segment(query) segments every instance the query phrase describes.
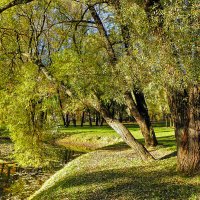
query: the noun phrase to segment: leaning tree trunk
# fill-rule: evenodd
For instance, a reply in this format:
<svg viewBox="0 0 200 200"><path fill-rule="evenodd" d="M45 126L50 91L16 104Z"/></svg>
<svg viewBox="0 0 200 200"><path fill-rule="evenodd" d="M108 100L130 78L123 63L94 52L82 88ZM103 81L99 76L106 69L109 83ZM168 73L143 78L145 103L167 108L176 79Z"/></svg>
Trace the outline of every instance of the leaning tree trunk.
<svg viewBox="0 0 200 200"><path fill-rule="evenodd" d="M131 113L131 114L135 119L138 124L143 135L145 140L145 145L148 146L155 146L158 144L157 141L153 127L152 127L148 113L147 107L143 105L145 105L146 104L144 98L142 97L144 97L142 93L137 93L137 95L135 95L135 100L136 98L137 106L133 99L132 95L130 92L126 92L124 95L125 100L128 107Z"/></svg>
<svg viewBox="0 0 200 200"><path fill-rule="evenodd" d="M100 34L105 38L105 43L109 57L110 57L110 62L113 69L116 69L116 64L117 58L115 54L115 51L110 40L109 35L106 30L101 20L101 19L95 9L94 5L89 5L88 8L89 9L92 16L93 17ZM151 125L148 114L148 111L147 111L145 116L148 116L148 118L145 118L142 116L139 118L143 120L136 119L136 117L132 111L133 116L139 124L140 128L141 126L141 131L143 134L145 138L145 142L146 146L155 146L157 145L157 141L155 135L155 134ZM128 26L125 24L121 25L122 35L124 41L124 45L127 53L127 55L131 55L130 46L130 35ZM120 16L120 2L116 0L110 3L114 3L118 15ZM125 80L124 80L125 82L127 81ZM148 124L147 122L148 120Z"/></svg>
<svg viewBox="0 0 200 200"><path fill-rule="evenodd" d="M187 173L191 173L200 172L200 85L197 85L189 89L180 92L174 92L169 98L171 111L174 119L175 127L175 132L177 144L177 150L178 170Z"/></svg>
<svg viewBox="0 0 200 200"><path fill-rule="evenodd" d="M153 127L151 123L148 111L147 106L143 92L140 91L140 90L136 90L134 91L134 95L136 102L137 103L135 103L131 94L129 91L126 91L124 95L128 107L132 116L133 117L134 117L140 128L145 140L145 145L148 146L155 146L158 144ZM124 42L127 55L131 56L130 41L130 33L129 28L126 24L122 24L121 27L122 35ZM119 12L120 15L120 6L119 3L116 7L118 12ZM132 103L129 102L131 101Z"/></svg>
<svg viewBox="0 0 200 200"><path fill-rule="evenodd" d="M153 157L144 146L137 141L131 133L123 124L118 121L120 120L113 119L110 114L104 106L98 101L91 101L90 103L94 109L95 108L101 114L109 126L115 130L130 147L134 149L135 153L136 153L140 156L142 160L151 160L155 159Z"/></svg>

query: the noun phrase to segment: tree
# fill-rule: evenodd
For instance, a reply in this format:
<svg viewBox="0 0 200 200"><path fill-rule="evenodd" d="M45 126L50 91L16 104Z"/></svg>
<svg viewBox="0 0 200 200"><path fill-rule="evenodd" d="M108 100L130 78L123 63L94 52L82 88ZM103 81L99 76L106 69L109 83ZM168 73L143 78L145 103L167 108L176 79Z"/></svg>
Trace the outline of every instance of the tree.
<svg viewBox="0 0 200 200"><path fill-rule="evenodd" d="M102 112L109 125L115 129L123 138L130 145L134 148L136 153L137 153L144 159L148 159L152 157L143 145L139 144L125 126L115 119L114 122L105 109L100 109L102 104L100 99L96 98L99 92L103 91L102 88L113 82L104 83L102 86L102 79L103 75L101 70L105 67L107 68L106 63L100 69L97 62L90 63L90 52L82 57L75 52L69 42L71 39L71 32L65 40L62 40L62 35L66 30L70 28L74 20L65 20L66 26L59 26L62 16L57 16L56 21L51 21L52 17L52 14L57 14L55 9L50 15L51 8L48 3L40 12L33 12L31 8L24 10L20 10L16 16L16 21L11 23L12 25L8 28L12 34L9 36L4 37L4 44L9 41L11 35L17 37L16 43L10 43L6 49L2 48L2 51L5 55L9 52L16 52L13 56L13 61L20 63L13 67L15 68L21 64L25 66L29 62L36 66L38 73L42 73L54 84L61 82L63 87L68 88L73 92L69 92L74 95L74 97L79 99L94 107L98 111ZM81 73L85 71L87 65L90 66L89 72L95 71L99 69L100 76L98 81L90 74L80 77ZM34 112L32 117L34 121L33 129L35 125L35 116L36 120L40 118ZM28 132L22 129L18 131L26 134L30 139ZM28 101L34 102L35 98L27 96ZM94 83L89 85L90 87L86 89L86 85L91 82ZM103 58L104 50L101 53L99 58ZM62 50L58 53L55 50L61 48ZM16 144L21 141L22 140L15 140ZM79 65L79 72L75 69ZM56 77L49 76L49 72ZM35 108L35 103L30 105ZM28 120L28 115L26 115L25 120ZM86 35L88 39L93 37ZM50 26L50 30L45 28ZM60 56L64 55L64 60ZM56 67L61 67L58 71ZM107 70L110 74L111 69ZM26 40L22 39L27 36ZM39 133L37 130L36 137ZM56 59L56 55L58 55L58 59ZM20 67L18 71L22 71ZM33 80L37 82L37 78ZM92 89L90 93L88 89ZM20 99L19 100L15 102L19 103ZM37 7L39 5L32 5ZM60 61L62 64L58 65ZM24 83L22 81L19 85ZM101 60L100 63L104 64ZM92 100L89 99L93 96ZM47 19L48 21L48 26L47 26ZM87 20L86 23L90 23ZM56 70L54 72L54 66ZM77 85L74 85L75 81ZM99 106L97 108L97 102ZM108 81L109 77L106 78ZM19 114L18 121L20 118ZM68 74L70 75L68 79ZM31 135L32 130L30 130Z"/></svg>
<svg viewBox="0 0 200 200"><path fill-rule="evenodd" d="M154 81L164 86L167 91L167 95L169 100L169 104L175 125L175 131L177 146L178 169L183 172L190 173L199 172L200 166L200 137L199 127L200 123L199 112L199 94L200 96L199 89L200 78L199 69L199 50L197 46L198 20L197 8L199 4L195 1L186 2L178 1L170 3L157 1L148 1L149 8L144 10L148 13L154 13L151 18L150 24L151 30L150 34L151 42L147 43L151 54L148 60L152 74L155 78Z"/></svg>
<svg viewBox="0 0 200 200"><path fill-rule="evenodd" d="M14 18L1 21L2 29L1 36L1 56L10 68L14 63L29 63L24 56L28 54L29 62L37 66L39 70L55 84L59 82L72 97L96 109L106 119L107 123L119 133L129 145L136 149L145 158L151 157L143 146L137 143L129 131L117 120L113 119L105 106L105 102L115 101L119 103L128 105L135 118L143 119L144 123L151 140L153 135L147 127L152 127L148 123L149 119L144 120L148 114L143 91L153 82L166 90L171 111L174 119L178 153L178 167L180 171L189 173L198 172L200 167L199 110L199 86L200 80L198 39L198 4L195 0L189 1L179 1L172 2L155 0L141 1L86 1L82 2L76 1L68 1L64 2L58 0L53 3L43 2L34 6L45 8L41 14L38 10L34 13L30 10L24 13L23 8ZM5 86L10 82L7 77ZM11 23L12 19L17 25ZM71 7L70 11L65 8Z"/></svg>
<svg viewBox="0 0 200 200"><path fill-rule="evenodd" d="M131 88L124 92L124 97L126 104L129 108L130 112L135 119L139 125L142 133L145 139L145 145L148 146L155 146L157 145L157 141L154 130L153 129L148 112L147 106L144 95L140 88L138 88L138 85L133 85L134 89L133 88L133 93L135 98L135 102L131 93ZM94 19L100 34L105 38L106 49L107 49L111 64L113 69L116 70L116 64L119 59L116 54L115 49L112 44L106 29L93 4L88 6L92 16ZM118 22L121 29L121 33L125 49L125 53L129 56L132 57L131 53L130 36L128 24L124 24L123 19L122 19L118 21ZM120 1L115 1L117 2L113 3L116 10L116 14L118 14L118 18L119 17L123 18L123 16L121 13L121 5ZM123 79L125 83L130 82L130 76L126 77L128 78Z"/></svg>
<svg viewBox="0 0 200 200"><path fill-rule="evenodd" d="M143 63L143 67L147 67L151 75L152 81L163 86L167 91L167 95L169 100L169 104L173 117L175 125L175 133L177 142L178 158L178 169L183 172L192 173L198 172L200 167L200 156L199 145L200 141L199 136L200 135L199 128L200 121L199 116L199 95L200 71L198 63L199 63L199 52L197 39L198 27L198 18L197 9L198 5L197 1L177 1L169 3L170 2L155 0L149 0L144 3L138 2L123 1L126 8L125 16L133 25L130 32L137 34L136 39L140 45L140 51L145 52L146 61ZM145 12L147 17L147 23L137 23L136 12L140 13L140 14ZM144 31L140 32L143 28L148 35L144 34ZM132 13L134 16L134 22L131 17ZM133 9L135 4L137 4L136 9Z"/></svg>
<svg viewBox="0 0 200 200"><path fill-rule="evenodd" d="M169 93L168 95L169 99L169 103L175 124L175 131L177 146L178 169L183 172L190 173L200 172L200 133L199 129L200 125L200 119L199 115L200 111L200 85L199 50L197 46L198 22L197 8L199 4L195 1L183 2L178 1L166 9L165 15L166 25L165 33L168 37L169 46L167 57L175 62L171 63L168 59L165 64L169 64L171 69L165 69L169 73L173 73L173 77L170 77L171 81L167 84ZM174 12L176 8L178 12Z"/></svg>

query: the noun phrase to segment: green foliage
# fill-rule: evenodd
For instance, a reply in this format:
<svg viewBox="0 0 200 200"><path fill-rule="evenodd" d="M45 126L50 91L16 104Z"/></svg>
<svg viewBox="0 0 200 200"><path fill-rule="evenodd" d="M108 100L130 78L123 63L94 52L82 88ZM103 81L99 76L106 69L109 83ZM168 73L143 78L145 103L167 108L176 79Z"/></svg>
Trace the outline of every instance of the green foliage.
<svg viewBox="0 0 200 200"><path fill-rule="evenodd" d="M179 89L186 88L191 85L198 83L200 79L199 69L198 42L198 17L197 15L198 5L196 1L192 1L187 5L181 1L177 1L168 5L165 5L163 13L164 24L163 27L162 40L157 40L154 44L157 55L153 55L153 58L156 68L154 66L155 76L160 84L166 85L170 86L168 87Z"/></svg>
<svg viewBox="0 0 200 200"><path fill-rule="evenodd" d="M41 87L43 84L47 84L46 79L43 82L43 78L39 74L38 68L34 65L30 63L27 63L21 66L13 73L15 84L12 82L1 90L2 95L4 95L4 98L1 98L1 104L2 108L0 110L2 118L2 122L9 128L10 135L14 143L15 154L14 156L16 160L20 165L25 166L30 166L39 167L43 165L45 166L49 164L51 156L55 153L49 149L42 141L49 140L49 133L53 132L48 130L53 126L52 121L49 117L45 120L45 115L52 106L53 101L53 97L50 104L47 102L51 100L47 96L51 94L49 89Z"/></svg>

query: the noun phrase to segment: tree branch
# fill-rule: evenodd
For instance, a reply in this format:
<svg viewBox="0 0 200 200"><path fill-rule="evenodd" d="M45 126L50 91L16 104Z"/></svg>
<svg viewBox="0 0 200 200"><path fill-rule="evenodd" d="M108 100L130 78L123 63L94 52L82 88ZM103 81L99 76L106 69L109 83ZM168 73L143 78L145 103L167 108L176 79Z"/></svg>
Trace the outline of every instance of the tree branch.
<svg viewBox="0 0 200 200"><path fill-rule="evenodd" d="M1 8L0 9L0 13L4 12L4 11L17 5L30 3L31 2L35 0L13 0L13 1L5 5Z"/></svg>
<svg viewBox="0 0 200 200"><path fill-rule="evenodd" d="M93 17L98 29L99 33L103 36L105 37L106 41L107 50L109 55L111 59L111 62L114 63L116 62L116 57L115 52L114 50L108 34L107 33L107 32L97 12L96 11L94 6L92 5L88 5L88 9L89 9L92 16Z"/></svg>

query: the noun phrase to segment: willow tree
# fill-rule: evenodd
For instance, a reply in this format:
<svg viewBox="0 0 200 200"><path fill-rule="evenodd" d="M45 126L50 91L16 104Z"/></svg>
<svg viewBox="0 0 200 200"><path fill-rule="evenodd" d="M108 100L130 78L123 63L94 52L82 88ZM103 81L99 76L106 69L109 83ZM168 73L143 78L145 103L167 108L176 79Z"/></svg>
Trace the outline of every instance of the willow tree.
<svg viewBox="0 0 200 200"><path fill-rule="evenodd" d="M56 109L57 103L55 96L56 92L56 88L41 72L38 66L24 55L22 55L28 52L40 56L40 51L35 51L39 48L41 48L33 38L36 36L33 27L29 27L30 23L34 22L42 25L41 21L38 23L38 18L43 14L44 9L30 20L29 16L33 16L32 9L31 7L25 12L19 8L15 7L12 12L4 12L0 23L0 35L1 39L0 48L0 53L1 57L0 64L1 83L0 94L0 103L1 123L3 123L9 128L11 137L14 143L15 152L14 157L19 164L23 166L30 166L39 167L48 165L51 163L51 159L57 160L58 158L55 151L50 148L46 142L51 138L53 131L54 124L51 115L51 109Z"/></svg>
<svg viewBox="0 0 200 200"><path fill-rule="evenodd" d="M199 21L198 12L198 5L197 1L184 2L178 1L167 6L163 15L165 21L164 32L164 36L166 38L167 43L162 44L162 57L164 57L162 68L164 72L163 75L168 78L167 84L169 103L175 124L175 132L177 144L178 158L178 169L184 172L191 173L200 172L200 73L199 60L198 35L198 25Z"/></svg>
<svg viewBox="0 0 200 200"><path fill-rule="evenodd" d="M200 131L199 133L200 121L199 115L200 111L200 93L199 89L200 79L199 56L198 39L198 25L199 21L198 12L198 5L197 1L179 1L171 2L154 0L150 0L145 3L136 2L139 8L143 7L144 10L150 18L149 22L148 31L149 37L140 39L147 45L142 49L149 52L145 65L149 66L149 71L153 78L152 81L162 85L167 90L167 94L171 111L175 125L175 133L177 144L178 169L183 172L190 173L194 173L199 172L200 166ZM137 27L141 27L140 23Z"/></svg>
<svg viewBox="0 0 200 200"><path fill-rule="evenodd" d="M179 1L171 2L155 0L149 0L144 2L140 1L130 1L119 1L124 7L124 11L123 13L125 26L129 20L130 22L129 31L130 35L135 35L135 40L140 48L134 48L140 52L141 58L144 56L143 62L143 66L149 72L148 79L163 86L167 91L168 98L175 125L175 133L177 142L178 158L178 169L184 172L191 173L199 172L200 164L200 134L199 130L200 122L199 114L200 108L199 94L200 73L199 63L198 32L198 25L199 21L198 12L198 5L197 1ZM141 21L137 17L138 15L147 17ZM117 1L108 1L113 5ZM131 38L128 34L126 38ZM140 70L140 74L142 74L143 70Z"/></svg>
<svg viewBox="0 0 200 200"><path fill-rule="evenodd" d="M200 123L199 112L200 114L200 83L199 52L197 36L198 38L198 25L199 21L198 12L198 5L197 1L177 1L169 3L170 2L153 1L149 1L151 9L147 11L155 13L151 20L151 43L149 43L149 47L155 52L151 51L152 56L149 60L152 73L155 77L155 81L162 85L166 88L169 102L169 106L174 120L175 128L175 133L177 144L178 169L183 172L190 173L195 173L200 171L200 130L199 132ZM155 26L157 23L157 29Z"/></svg>
<svg viewBox="0 0 200 200"><path fill-rule="evenodd" d="M101 47L101 38L93 34L85 34L84 48L79 50L88 50L81 54L77 51L73 35L72 26L75 22L87 24L86 29L93 22L83 19L77 20L62 14L56 2L52 5L51 2L35 3L23 8L15 7L16 12L10 12L3 13L9 20L1 20L2 30L2 44L1 53L5 55L9 68L17 69L19 74L27 69L28 77L32 81L28 82L28 78L18 82L18 84L13 86L12 95L18 95L14 105L21 104L18 108L23 110L19 114L18 119L20 123L15 124L8 120L6 121L11 124L13 132L13 137L16 143L18 157L26 151L20 151L20 148L27 150L27 156L30 151L24 146L19 144L25 142L30 143L33 134L35 138L40 137L40 131L43 131L39 118L39 112L40 98L45 98L42 96L49 96L48 92L49 88L48 86L43 94L37 91L40 78L46 76L51 83L61 85L66 89L66 93L70 94L74 98L78 98L86 104L92 105L97 110L102 113L108 124L120 134L125 141L144 159L153 158L142 144L138 143L127 128L117 120L112 119L112 118L103 105L102 101L110 98L114 92L104 89L114 86L112 70L108 65L109 61L106 50ZM99 57L96 52L89 48L88 42L100 48ZM67 11L77 17L77 12L82 6L76 7L78 9ZM23 89L23 94L19 95L24 84L29 86L26 93ZM31 111L26 115L21 114L28 105ZM22 133L22 137L17 137L21 134L14 134L14 130L18 127L21 122L22 124L16 133ZM30 65L34 73L32 77L32 73L25 67ZM28 123L29 118L33 122L33 126ZM35 140L32 140L31 144L36 144ZM25 101L19 101L25 97ZM96 56L98 57L95 62L94 59ZM39 12L38 8L43 8ZM103 77L106 73L106 79ZM33 93L30 93L31 88ZM10 106L13 103L9 102ZM70 6L71 3L66 4ZM69 34L66 35L67 30ZM28 126L23 126L25 124Z"/></svg>
<svg viewBox="0 0 200 200"><path fill-rule="evenodd" d="M140 65L132 54L133 50L133 46L131 42L132 40L131 35L129 29L130 28L128 23L124 21L122 12L125 11L121 8L121 4L120 0L115 2L108 2L114 5L115 10L112 9L112 7L109 7L105 10L101 8L101 2L99 9L99 13L98 13L94 3L88 2L88 8L94 20L98 30L100 34L103 38L103 44L107 50L109 56L110 62L111 67L117 72L121 72L121 78L123 79L125 90L124 89L123 94L125 102L129 109L131 114L135 119L139 125L142 133L145 139L145 146L156 146L157 144L155 133L151 124L150 118L149 116L144 94L143 95L141 84L142 80L140 78L136 78L134 73L131 72L130 74L126 73L126 74L123 78L124 71L128 71L122 67L117 66L118 63L125 64L128 69L134 69L136 65ZM109 12L113 14L114 18L113 23L109 18L109 22L104 21L101 16L109 14ZM121 31L113 31L113 34L107 27L106 23L110 24L119 28ZM120 48L120 53L114 44L118 44L120 38L122 40ZM102 8L105 4L103 1ZM123 60L124 62L120 62Z"/></svg>

